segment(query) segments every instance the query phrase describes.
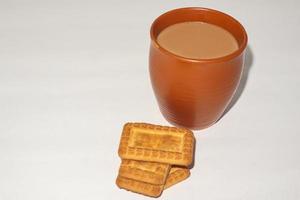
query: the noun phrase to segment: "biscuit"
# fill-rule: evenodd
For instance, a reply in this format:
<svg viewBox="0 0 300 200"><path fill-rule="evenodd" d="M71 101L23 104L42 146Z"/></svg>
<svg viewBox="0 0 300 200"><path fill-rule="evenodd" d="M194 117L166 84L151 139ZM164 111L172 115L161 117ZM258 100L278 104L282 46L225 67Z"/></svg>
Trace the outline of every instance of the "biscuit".
<svg viewBox="0 0 300 200"><path fill-rule="evenodd" d="M166 182L164 186L164 189L166 189L186 179L190 176L190 170L188 168L178 167L172 167L167 178Z"/></svg>
<svg viewBox="0 0 300 200"><path fill-rule="evenodd" d="M116 182L117 186L122 189L124 189L137 193L152 197L159 197L161 194L163 190L164 185L157 185L143 182L130 179L119 176L118 175Z"/></svg>
<svg viewBox="0 0 300 200"><path fill-rule="evenodd" d="M194 137L192 132L188 129L171 127L155 125L143 123L128 123L124 125L118 152L119 156L123 159L129 159L146 161L155 162L165 163L173 165L188 166L191 164L193 158L194 142Z"/></svg>
<svg viewBox="0 0 300 200"><path fill-rule="evenodd" d="M139 161L131 160L122 160L122 162L119 171L119 176L135 180L158 185L162 185L165 184L166 179L169 173L169 171L171 167L169 164L150 162Z"/></svg>

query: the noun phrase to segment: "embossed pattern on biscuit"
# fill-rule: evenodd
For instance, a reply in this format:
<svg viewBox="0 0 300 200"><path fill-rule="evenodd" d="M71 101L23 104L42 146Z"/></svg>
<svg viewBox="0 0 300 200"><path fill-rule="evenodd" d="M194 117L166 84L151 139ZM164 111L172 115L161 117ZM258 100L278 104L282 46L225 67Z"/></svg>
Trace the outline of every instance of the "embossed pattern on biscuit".
<svg viewBox="0 0 300 200"><path fill-rule="evenodd" d="M187 166L191 164L193 158L194 138L192 132L187 129L181 128L169 127L149 124L143 123L128 123L124 126L121 138L119 149L119 154L122 159L129 159L146 161L166 163L176 165Z"/></svg>
<svg viewBox="0 0 300 200"><path fill-rule="evenodd" d="M119 188L125 189L133 192L138 193L149 196L153 197L157 197L161 195L164 186L162 185L157 185L143 182L130 179L119 176L118 175L116 182Z"/></svg>
<svg viewBox="0 0 300 200"><path fill-rule="evenodd" d="M119 171L119 176L135 180L159 185L160 184L165 184L166 179L169 173L169 171L171 167L169 164L150 162L139 161L131 160L122 160L122 162Z"/></svg>

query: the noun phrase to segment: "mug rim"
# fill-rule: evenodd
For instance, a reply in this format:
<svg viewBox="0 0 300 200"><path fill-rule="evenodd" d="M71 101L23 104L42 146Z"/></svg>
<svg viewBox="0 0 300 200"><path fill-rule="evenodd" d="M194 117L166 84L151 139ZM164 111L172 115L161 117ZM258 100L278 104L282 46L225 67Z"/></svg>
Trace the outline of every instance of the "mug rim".
<svg viewBox="0 0 300 200"><path fill-rule="evenodd" d="M151 40L154 44L156 48L169 55L175 57L180 60L184 61L193 62L198 62L196 63L203 62L207 62L205 63L212 62L227 61L236 57L240 55L245 49L246 48L248 39L246 31L242 24L237 20L233 17L223 12L209 8L201 7L184 7L180 8L177 8L166 12L157 17L153 22L151 26L150 33ZM238 49L227 55L219 57L213 58L209 58L205 59L201 58L190 58L178 55L164 48L157 42L157 38L154 35L154 28L155 26L161 18L171 13L178 11L184 11L182 10L187 10L185 11L191 10L206 11L225 16L237 23L237 25L241 28L243 35L243 39Z"/></svg>

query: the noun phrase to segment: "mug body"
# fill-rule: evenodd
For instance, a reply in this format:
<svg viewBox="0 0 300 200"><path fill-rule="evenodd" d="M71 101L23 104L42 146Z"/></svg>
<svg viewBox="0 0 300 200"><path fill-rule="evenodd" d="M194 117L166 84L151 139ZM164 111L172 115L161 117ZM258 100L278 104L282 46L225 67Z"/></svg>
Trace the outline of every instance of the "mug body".
<svg viewBox="0 0 300 200"><path fill-rule="evenodd" d="M172 124L196 130L208 127L215 123L222 115L234 94L238 86L241 76L243 68L245 49L247 45L247 35L242 25L232 17L224 13L212 9L195 7L193 8L182 8L170 11L160 16L153 22L150 33L151 39L149 62L149 69L152 86L161 112L166 119ZM173 24L190 21L200 21L213 24L221 27L230 32L235 38L239 46L237 50L227 56L210 59L192 59L179 56L172 53L160 46L157 40L159 33L167 27Z"/></svg>

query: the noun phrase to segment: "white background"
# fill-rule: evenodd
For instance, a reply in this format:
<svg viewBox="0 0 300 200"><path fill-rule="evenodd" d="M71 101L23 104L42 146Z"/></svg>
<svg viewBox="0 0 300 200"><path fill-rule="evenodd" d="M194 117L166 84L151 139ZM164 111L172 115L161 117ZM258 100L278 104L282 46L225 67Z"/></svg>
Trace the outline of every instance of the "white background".
<svg viewBox="0 0 300 200"><path fill-rule="evenodd" d="M278 200L284 199L295 200L300 199L300 88L300 47L299 43L300 31L300 1L294 0L277 1L273 0L229 1L142 1L106 1L65 1L58 0L50 1L30 1L0 0L0 200L50 200L149 199L146 197L118 189L115 183L120 160L117 154L119 139L123 124L128 121L137 121L168 125L158 109L151 87L148 72L149 29L152 22L157 16L168 10L179 7L192 6L209 7L223 11L237 18L246 27L249 38L249 45L244 75L237 95L230 109L218 123L208 129L195 132L197 143L195 162L191 177L187 180L165 191L160 199L221 200Z"/></svg>

